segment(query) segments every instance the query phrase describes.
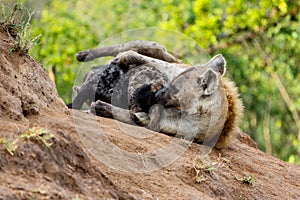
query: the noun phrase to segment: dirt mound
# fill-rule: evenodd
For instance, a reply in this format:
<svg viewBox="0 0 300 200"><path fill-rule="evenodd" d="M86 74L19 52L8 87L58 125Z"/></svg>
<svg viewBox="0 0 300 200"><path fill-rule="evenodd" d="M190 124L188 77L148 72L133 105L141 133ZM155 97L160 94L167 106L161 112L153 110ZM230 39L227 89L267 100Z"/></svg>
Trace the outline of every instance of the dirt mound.
<svg viewBox="0 0 300 200"><path fill-rule="evenodd" d="M196 199L297 199L300 195L300 166L289 164L265 154L256 148L256 144L245 133L239 132L239 137L230 148L219 151L213 150L208 157L199 157L200 144L186 145L184 151L180 151L181 146L172 150L167 148L160 152L155 150L160 149L169 144L183 144L182 140L171 137L142 128L114 122L114 120L102 118L74 110L68 110L58 95L54 86L43 67L28 56L20 56L16 53L11 53L12 44L6 34L0 33L0 119L1 123L0 136L0 199ZM166 159L178 153L179 156L171 162L167 163ZM139 173L128 170L137 169ZM149 169L154 166L154 170Z"/></svg>
<svg viewBox="0 0 300 200"><path fill-rule="evenodd" d="M0 47L0 84L1 82L0 93L1 98L0 101L0 117L5 117L16 120L25 121L27 116L39 114L41 110L47 109L65 111L66 109L63 102L57 95L54 83L50 79L44 68L30 57L26 56L21 57L17 53L9 52L13 49L13 45L10 41L9 37L5 33L0 33L1 44Z"/></svg>
<svg viewBox="0 0 300 200"><path fill-rule="evenodd" d="M92 165L89 158L81 146L78 139L75 134L69 112L63 102L58 96L54 84L43 67L29 56L19 56L17 52L10 52L13 46L9 37L5 33L0 33L0 118L1 122L0 135L0 199L112 199L133 199L128 195L121 191L102 173Z"/></svg>

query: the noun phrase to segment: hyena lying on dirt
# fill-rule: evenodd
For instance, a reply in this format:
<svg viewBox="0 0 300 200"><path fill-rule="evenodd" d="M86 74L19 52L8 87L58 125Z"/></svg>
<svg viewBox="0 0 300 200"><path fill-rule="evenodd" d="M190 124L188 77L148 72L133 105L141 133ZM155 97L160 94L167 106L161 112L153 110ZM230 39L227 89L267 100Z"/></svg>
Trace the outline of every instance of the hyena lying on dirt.
<svg viewBox="0 0 300 200"><path fill-rule="evenodd" d="M139 41L134 41L121 45L94 49L83 51L77 54L78 61L89 61L102 56L116 56L116 58L104 66L93 68L86 76L84 82L81 87L77 88L77 95L74 99L72 107L79 110L84 102L90 102L90 110L95 114L101 116L114 118L125 123L136 123L147 127L153 130L159 131L170 135L179 136L202 143L205 139L211 146L216 143L215 148L221 148L226 147L229 143L237 127L238 121L242 113L242 104L238 97L238 94L234 84L223 77L226 70L226 60L220 55L216 55L206 64L187 67L178 59L167 52L165 48L158 44L153 42Z"/></svg>

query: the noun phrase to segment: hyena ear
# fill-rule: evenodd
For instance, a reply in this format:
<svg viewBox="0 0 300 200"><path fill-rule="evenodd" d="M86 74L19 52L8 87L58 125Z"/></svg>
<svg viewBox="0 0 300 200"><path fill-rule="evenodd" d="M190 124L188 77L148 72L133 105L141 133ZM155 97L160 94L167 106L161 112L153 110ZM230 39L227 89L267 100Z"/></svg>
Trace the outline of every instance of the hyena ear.
<svg viewBox="0 0 300 200"><path fill-rule="evenodd" d="M206 64L210 69L211 67L214 71L219 72L223 76L225 74L226 70L226 61L222 55L220 54L219 54L215 56Z"/></svg>
<svg viewBox="0 0 300 200"><path fill-rule="evenodd" d="M204 95L210 95L214 93L217 90L218 86L218 75L212 69L208 69L200 78L200 85L203 89L204 91Z"/></svg>

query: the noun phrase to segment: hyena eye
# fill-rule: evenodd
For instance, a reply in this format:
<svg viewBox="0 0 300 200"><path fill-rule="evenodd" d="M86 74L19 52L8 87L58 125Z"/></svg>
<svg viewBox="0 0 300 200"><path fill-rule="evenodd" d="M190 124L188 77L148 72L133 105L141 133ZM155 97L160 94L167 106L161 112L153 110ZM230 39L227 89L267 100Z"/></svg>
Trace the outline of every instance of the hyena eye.
<svg viewBox="0 0 300 200"><path fill-rule="evenodd" d="M113 94L113 89L109 89L108 93L111 94Z"/></svg>

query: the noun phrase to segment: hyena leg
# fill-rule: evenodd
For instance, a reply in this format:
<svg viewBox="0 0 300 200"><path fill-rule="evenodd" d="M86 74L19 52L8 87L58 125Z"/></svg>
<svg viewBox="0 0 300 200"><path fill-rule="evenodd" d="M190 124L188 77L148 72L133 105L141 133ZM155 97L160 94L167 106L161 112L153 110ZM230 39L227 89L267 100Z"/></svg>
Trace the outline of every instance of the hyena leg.
<svg viewBox="0 0 300 200"><path fill-rule="evenodd" d="M130 51L125 52L118 55L111 63L112 64L116 65L125 70L126 70L130 67L136 67L140 66L144 64L148 64L155 68L166 75L167 76L169 80L171 80L185 70L173 63L171 63L161 60L142 55L134 51L130 50Z"/></svg>
<svg viewBox="0 0 300 200"><path fill-rule="evenodd" d="M163 60L167 62L176 63L180 63L180 60L175 57L171 54L161 45L155 42L146 41L142 41L136 40L138 41L133 41L119 45L105 47L90 49L77 53L76 57L78 61L85 62L87 62L95 59L100 57L111 56L116 56L120 53L132 50L144 55L161 60Z"/></svg>
<svg viewBox="0 0 300 200"><path fill-rule="evenodd" d="M122 122L129 124L135 124L132 119L132 115L131 115L129 110L117 107L105 102L101 101L102 100L97 100L97 101L92 103L90 109L90 111L94 114L98 116L106 117L115 119Z"/></svg>
<svg viewBox="0 0 300 200"><path fill-rule="evenodd" d="M179 126L181 118L181 114L178 110L170 108L164 108L162 105L156 104L150 109L150 113L149 115L145 113L135 113L138 122L144 126L152 130L164 133L168 135L176 135L179 128Z"/></svg>
<svg viewBox="0 0 300 200"><path fill-rule="evenodd" d="M80 109L84 103L84 102L88 100L93 101L94 97L94 93L92 87L92 85L83 85L78 92L71 105L69 105L69 108L78 109Z"/></svg>
<svg viewBox="0 0 300 200"><path fill-rule="evenodd" d="M118 55L116 58L111 61L111 64L119 66L121 69L125 69L127 71L129 67L142 65L148 63L149 61L148 57L142 55L134 51L130 50L125 52L124 52Z"/></svg>

